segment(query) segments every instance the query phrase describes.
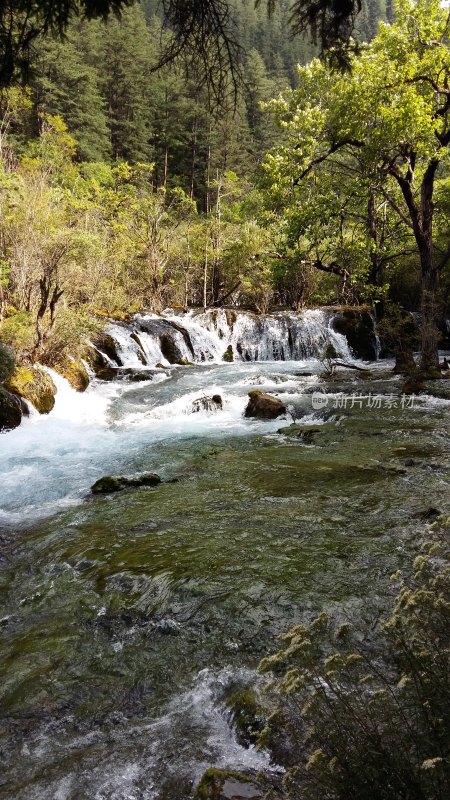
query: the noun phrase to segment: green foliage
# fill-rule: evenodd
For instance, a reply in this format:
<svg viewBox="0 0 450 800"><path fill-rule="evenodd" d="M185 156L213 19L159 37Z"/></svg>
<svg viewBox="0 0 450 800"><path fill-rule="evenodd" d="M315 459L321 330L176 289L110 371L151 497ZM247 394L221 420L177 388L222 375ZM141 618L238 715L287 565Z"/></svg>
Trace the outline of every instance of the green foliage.
<svg viewBox="0 0 450 800"><path fill-rule="evenodd" d="M0 342L0 384L6 381L10 378L14 371L15 366L15 362L14 355L11 349L6 345Z"/></svg>
<svg viewBox="0 0 450 800"><path fill-rule="evenodd" d="M411 575L396 574L393 578L397 591L392 613L374 637L360 634L347 624L336 628L325 613L308 625L298 625L283 636L283 647L277 654L263 660L260 667L277 675L273 685L280 697L280 715L297 757L295 765L288 769L283 781L284 789L289 800L321 798L345 800L351 795L363 800L388 800L413 797L425 800L444 800L450 793L450 675L450 549L448 543L449 519L440 518L432 527L415 561ZM273 725L279 724L275 715Z"/></svg>
<svg viewBox="0 0 450 800"><path fill-rule="evenodd" d="M353 59L351 76L334 72L317 59L299 70L299 86L269 104L281 130L280 142L266 157L263 164L269 206L277 209L285 227L285 248L296 249L302 261L322 272L335 277L341 303L376 301L386 293L391 273L400 258L409 266L413 257L420 266L422 286L422 363L437 366L437 350L434 323L438 277L448 264L448 218L445 197L445 179L449 169L448 80L450 76L449 16L439 2L404 0L396 6L396 22L391 25L382 24L373 42Z"/></svg>

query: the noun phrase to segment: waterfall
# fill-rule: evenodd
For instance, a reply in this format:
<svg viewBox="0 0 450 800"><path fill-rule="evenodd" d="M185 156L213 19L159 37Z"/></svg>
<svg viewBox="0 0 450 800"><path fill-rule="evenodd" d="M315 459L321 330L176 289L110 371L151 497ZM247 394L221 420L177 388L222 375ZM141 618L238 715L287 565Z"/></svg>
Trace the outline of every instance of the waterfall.
<svg viewBox="0 0 450 800"><path fill-rule="evenodd" d="M177 312L170 309L161 315L151 314L135 314L129 323L113 323L108 331L116 343L118 365L129 367L167 365L177 363L218 363L229 360L240 362L304 360L321 357L330 343L340 358L351 361L354 357L345 336L333 329L334 310L328 309L312 309L299 312L286 311L265 315L257 315L250 312L225 309L211 309L204 311ZM374 358L377 358L375 333L373 333L374 347Z"/></svg>

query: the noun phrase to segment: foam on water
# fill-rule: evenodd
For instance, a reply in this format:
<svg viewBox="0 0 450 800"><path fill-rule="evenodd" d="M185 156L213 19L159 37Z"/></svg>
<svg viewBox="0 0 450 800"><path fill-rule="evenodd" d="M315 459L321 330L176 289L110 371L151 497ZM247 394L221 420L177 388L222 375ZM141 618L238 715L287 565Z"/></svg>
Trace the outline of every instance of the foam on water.
<svg viewBox="0 0 450 800"><path fill-rule="evenodd" d="M268 751L258 750L253 746L244 747L238 741L224 702L231 686L250 685L257 689L263 678L251 669L226 667L218 670L205 668L199 672L189 688L172 699L159 717L133 725L129 720L118 718L115 726L107 732L92 729L86 735L57 737L53 727L43 728L39 737L27 747L26 771L32 773L44 762L58 772L53 779L40 778L33 786L33 800L41 800L51 797L67 800L72 797L73 788L81 795L101 800L154 800L159 797L161 788L173 776L183 776L185 783L197 783L206 769L214 764L217 768L281 774L282 769L271 762ZM67 774L62 775L57 766L62 746L71 756ZM99 761L95 756L96 749L104 754Z"/></svg>
<svg viewBox="0 0 450 800"><path fill-rule="evenodd" d="M49 415L40 415L33 411L16 430L0 435L0 526L27 525L80 501L89 491L90 486L103 474L133 474L144 457L146 469L159 472L165 469L165 456L151 446L193 437L212 438L228 435L246 435L258 431L269 433L279 427L281 421L265 422L244 419L247 394L252 385L276 391L277 386L292 390L292 364L277 366L273 380L274 365L266 364L263 371L257 364L222 365L214 367L172 369L169 374L156 375L153 380L136 384L123 381L107 382L94 381L84 394L74 391L65 379L50 370L57 389L55 407ZM193 413L193 401L217 394L222 395L223 409L219 411L203 410Z"/></svg>
<svg viewBox="0 0 450 800"><path fill-rule="evenodd" d="M332 313L324 310L307 311L297 314L286 312L264 317L244 312L220 311L136 315L129 324L113 323L108 331L116 342L117 366L139 371L150 365L168 364L162 351L173 346L182 358L203 365L197 369L178 367L151 376L151 380L137 383L93 381L85 393L78 393L60 376L49 370L57 389L55 407L48 416L38 415L34 409L17 430L0 436L0 525L28 524L82 498L94 481L105 474L128 474L143 464L154 472L165 467L151 445L191 437L215 437L223 435L245 435L258 431L269 433L279 427L280 421L266 422L244 419L248 389L255 388L279 395L288 406L300 397L306 385L313 384L321 367L318 358L330 342L342 358L353 360L345 338L332 329ZM193 401L217 394L223 398L222 411L203 410L193 413ZM223 355L230 345L235 359L233 364L224 363ZM149 463L138 455L151 452L153 461ZM295 374L304 369L314 374L308 377ZM105 355L105 364L114 363Z"/></svg>

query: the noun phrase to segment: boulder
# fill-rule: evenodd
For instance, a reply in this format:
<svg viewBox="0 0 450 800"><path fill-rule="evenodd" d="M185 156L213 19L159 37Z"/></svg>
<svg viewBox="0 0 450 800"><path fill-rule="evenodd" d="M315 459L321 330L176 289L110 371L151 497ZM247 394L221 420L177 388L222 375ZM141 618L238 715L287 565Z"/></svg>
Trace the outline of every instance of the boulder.
<svg viewBox="0 0 450 800"><path fill-rule="evenodd" d="M345 336L349 345L356 357L366 360L377 360L377 342L374 319L369 309L365 308L347 308L337 312L332 321L332 326L335 331Z"/></svg>
<svg viewBox="0 0 450 800"><path fill-rule="evenodd" d="M139 349L137 355L140 361L144 366L148 365L144 349L141 341L138 335L134 332L130 334L130 338L137 344Z"/></svg>
<svg viewBox="0 0 450 800"><path fill-rule="evenodd" d="M286 412L286 406L277 398L257 390L254 390L249 393L249 400L244 415L246 418L274 419Z"/></svg>
<svg viewBox="0 0 450 800"><path fill-rule="evenodd" d="M56 387L51 377L43 370L36 366L21 366L16 368L13 374L6 384L7 389L31 402L40 414L48 414L53 408L55 403Z"/></svg>
<svg viewBox="0 0 450 800"><path fill-rule="evenodd" d="M28 414L28 408L21 398L0 386L0 431L6 431L11 430L20 425L23 414Z"/></svg>
<svg viewBox="0 0 450 800"><path fill-rule="evenodd" d="M263 792L252 779L243 774L229 770L210 768L203 775L198 785L194 794L194 800L262 800L263 796Z"/></svg>
<svg viewBox="0 0 450 800"><path fill-rule="evenodd" d="M87 358L88 362L96 372L99 367L107 366L108 360L114 362L119 366L124 365L117 351L117 344L112 336L104 332L101 332L92 340L93 348L89 348L89 353L87 353ZM108 358L104 359L104 354Z"/></svg>
<svg viewBox="0 0 450 800"><path fill-rule="evenodd" d="M162 354L167 361L171 364L180 364L183 360L183 354L172 336L167 333L160 334L160 345Z"/></svg>
<svg viewBox="0 0 450 800"><path fill-rule="evenodd" d="M234 357L232 345L230 343L227 348L223 355L223 361L230 363L234 361Z"/></svg>
<svg viewBox="0 0 450 800"><path fill-rule="evenodd" d="M56 367L57 372L68 380L69 384L78 392L84 392L88 387L90 380L86 369L83 363L72 358L69 358L61 364Z"/></svg>
<svg viewBox="0 0 450 800"><path fill-rule="evenodd" d="M114 476L105 476L96 481L91 488L92 494L105 494L114 493L130 487L153 486L158 485L161 481L160 477L156 474L152 473L146 473L134 478L129 478L122 476L112 477Z"/></svg>
<svg viewBox="0 0 450 800"><path fill-rule="evenodd" d="M192 413L196 413L202 411L218 411L223 409L223 403L221 395L215 395L211 397L202 397L195 400L192 403L191 409Z"/></svg>

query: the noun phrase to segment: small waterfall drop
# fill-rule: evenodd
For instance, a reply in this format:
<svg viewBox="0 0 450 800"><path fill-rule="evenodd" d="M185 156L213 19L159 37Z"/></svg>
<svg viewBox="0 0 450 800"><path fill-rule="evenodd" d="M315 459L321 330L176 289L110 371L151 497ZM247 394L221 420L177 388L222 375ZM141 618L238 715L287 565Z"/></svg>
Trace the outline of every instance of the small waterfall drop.
<svg viewBox="0 0 450 800"><path fill-rule="evenodd" d="M164 365L179 363L219 363L225 360L233 360L239 362L303 360L313 358L321 358L329 344L333 345L338 357L350 361L354 358L345 336L333 329L334 312L329 309L314 309L297 312L286 311L260 316L250 312L225 309L212 309L205 311L177 312L170 310L161 315L151 314L136 314L129 323L113 323L108 331L115 341L119 366L134 367Z"/></svg>

